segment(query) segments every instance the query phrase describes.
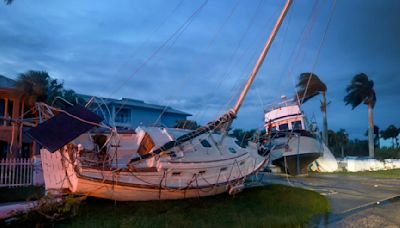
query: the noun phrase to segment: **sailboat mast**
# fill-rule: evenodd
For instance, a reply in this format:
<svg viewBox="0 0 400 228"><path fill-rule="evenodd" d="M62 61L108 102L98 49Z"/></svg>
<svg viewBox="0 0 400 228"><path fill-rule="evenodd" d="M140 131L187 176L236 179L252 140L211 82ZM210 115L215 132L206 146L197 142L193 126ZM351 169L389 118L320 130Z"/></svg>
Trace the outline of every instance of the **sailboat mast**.
<svg viewBox="0 0 400 228"><path fill-rule="evenodd" d="M292 0L287 0L285 5L273 29L268 39L265 44L263 49L249 78L242 92L239 97L235 106L233 109L234 113L237 114L251 85L255 78L261 66L270 47L281 25L283 20L286 15L289 8L292 2Z"/></svg>
<svg viewBox="0 0 400 228"><path fill-rule="evenodd" d="M166 143L162 146L154 149L149 153L140 156L132 159L128 162L130 164L139 160L149 158L155 155L163 153L169 151L170 149L182 144L183 143L193 139L198 136L212 131L225 125L228 130L231 123L234 118L236 118L237 113L261 65L272 43L292 2L292 0L287 0L287 1L263 49L251 74L234 108L230 110L215 121L211 122L206 125L195 130L189 133L183 135L179 137L174 141L170 141ZM220 141L222 142L227 133L227 129L222 136Z"/></svg>

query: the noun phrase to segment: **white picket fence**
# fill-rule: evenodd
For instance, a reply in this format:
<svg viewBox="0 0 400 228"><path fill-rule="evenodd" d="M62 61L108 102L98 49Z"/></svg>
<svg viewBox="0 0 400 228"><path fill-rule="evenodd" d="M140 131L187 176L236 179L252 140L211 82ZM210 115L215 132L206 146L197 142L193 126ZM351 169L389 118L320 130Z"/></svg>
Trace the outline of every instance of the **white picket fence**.
<svg viewBox="0 0 400 228"><path fill-rule="evenodd" d="M15 187L33 185L34 181L34 159L28 158L9 158L5 159L0 159L0 187Z"/></svg>

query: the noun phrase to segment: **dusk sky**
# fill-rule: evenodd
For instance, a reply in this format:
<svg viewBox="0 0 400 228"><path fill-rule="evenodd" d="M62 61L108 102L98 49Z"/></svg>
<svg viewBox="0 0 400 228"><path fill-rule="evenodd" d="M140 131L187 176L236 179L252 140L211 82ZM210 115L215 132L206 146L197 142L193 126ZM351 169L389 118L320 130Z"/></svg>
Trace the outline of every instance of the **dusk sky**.
<svg viewBox="0 0 400 228"><path fill-rule="evenodd" d="M15 0L12 5L0 4L0 74L13 78L29 70L46 70L51 76L64 82L64 86L77 92L96 96L117 98L126 97L143 100L149 103L168 105L194 115L190 118L203 124L214 119L233 106L286 0L204 0L92 1L59 1L43 0L39 1ZM298 75L303 72L314 72L327 84L329 105L328 110L328 124L330 129L346 128L351 137L366 138L364 134L368 126L366 105L361 105L354 110L344 104L345 89L355 74L362 72L367 74L375 83L377 102L374 112L376 125L384 129L390 124L400 127L400 19L400 0L337 0L335 5L333 0L295 0L249 93L234 126L246 129L263 127L263 110L273 103L279 102L281 95L293 96ZM319 108L319 96L302 106L310 120L314 117L320 124L322 118Z"/></svg>

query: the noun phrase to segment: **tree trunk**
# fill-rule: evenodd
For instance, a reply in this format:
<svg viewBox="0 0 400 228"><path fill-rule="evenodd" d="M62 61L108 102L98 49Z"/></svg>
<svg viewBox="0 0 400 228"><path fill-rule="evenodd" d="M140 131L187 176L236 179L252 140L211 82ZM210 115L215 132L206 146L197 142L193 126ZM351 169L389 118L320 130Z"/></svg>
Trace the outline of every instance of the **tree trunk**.
<svg viewBox="0 0 400 228"><path fill-rule="evenodd" d="M368 120L369 124L368 133L368 138L369 152L369 156L370 158L374 158L374 128L373 113L373 109L371 103L369 103L368 106Z"/></svg>
<svg viewBox="0 0 400 228"><path fill-rule="evenodd" d="M344 155L344 146L342 143L341 148L341 152L342 158L346 157Z"/></svg>
<svg viewBox="0 0 400 228"><path fill-rule="evenodd" d="M326 95L326 91L324 91L323 93L322 91L323 99L322 109L323 119L323 141L325 145L328 145L328 134L327 117L327 108Z"/></svg>

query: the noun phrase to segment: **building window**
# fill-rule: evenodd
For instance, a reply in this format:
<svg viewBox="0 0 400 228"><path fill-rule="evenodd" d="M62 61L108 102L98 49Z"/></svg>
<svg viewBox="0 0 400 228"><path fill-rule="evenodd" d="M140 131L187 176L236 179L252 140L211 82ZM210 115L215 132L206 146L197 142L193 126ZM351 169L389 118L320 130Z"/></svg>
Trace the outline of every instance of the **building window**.
<svg viewBox="0 0 400 228"><path fill-rule="evenodd" d="M5 99L0 99L0 117L1 117L0 121L0 125L4 125L8 126L11 125L11 121L7 121L3 119L13 118L13 110L14 104L13 100Z"/></svg>
<svg viewBox="0 0 400 228"><path fill-rule="evenodd" d="M292 125L292 129L296 130L301 129L302 129L302 125L301 121L295 121L291 123Z"/></svg>
<svg viewBox="0 0 400 228"><path fill-rule="evenodd" d="M287 131L288 129L288 124L286 123L284 124L279 125L279 130L282 131Z"/></svg>
<svg viewBox="0 0 400 228"><path fill-rule="evenodd" d="M13 116L13 110L14 104L13 100L8 99L7 102L8 100L7 105L7 118L12 118ZM7 125L11 125L11 121L8 121Z"/></svg>
<svg viewBox="0 0 400 228"><path fill-rule="evenodd" d="M3 117L4 119L6 115L5 114L5 110L6 104L5 99L1 99L0 97L0 119L1 117L0 121L0 125L4 125L4 121Z"/></svg>
<svg viewBox="0 0 400 228"><path fill-rule="evenodd" d="M120 123L130 123L131 121L131 110L129 109L124 109L124 108L117 111L115 118L115 122Z"/></svg>
<svg viewBox="0 0 400 228"><path fill-rule="evenodd" d="M0 158L5 158L7 157L8 149L9 151L9 146L7 142L5 141L1 141L0 139Z"/></svg>
<svg viewBox="0 0 400 228"><path fill-rule="evenodd" d="M33 145L29 143L22 143L21 154L22 157L25 158L30 158L32 153L32 147Z"/></svg>

